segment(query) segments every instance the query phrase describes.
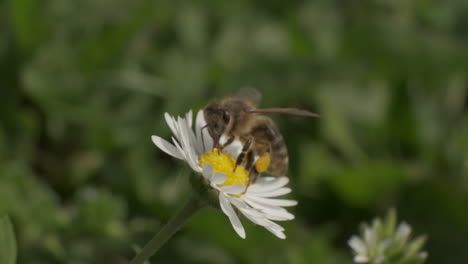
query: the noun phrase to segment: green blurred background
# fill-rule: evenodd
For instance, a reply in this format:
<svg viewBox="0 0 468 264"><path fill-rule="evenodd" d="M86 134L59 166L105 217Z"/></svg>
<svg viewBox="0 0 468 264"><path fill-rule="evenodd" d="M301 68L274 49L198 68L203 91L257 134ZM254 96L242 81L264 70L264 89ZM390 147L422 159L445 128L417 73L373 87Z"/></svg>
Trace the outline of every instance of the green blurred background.
<svg viewBox="0 0 468 264"><path fill-rule="evenodd" d="M290 148L292 197L300 202L293 210L296 220L285 223L288 239L283 241L246 221L247 240L238 238L223 213L209 209L195 216L153 259L152 263L318 263L322 264L351 263L352 255L346 244L349 237L358 231L359 223L385 214L388 208L396 207L400 217L412 225L416 234L428 234L429 263L468 264L468 2L464 0L375 0L257 1L57 0L8 0L0 2L0 214L7 213L11 216L19 242L19 264L42 263L125 263L133 254L132 246L144 244L179 207L189 192L188 169L155 147L149 139L153 133L167 138L171 135L163 119L163 112L182 115L189 109L198 110L212 99L230 95L243 86L254 86L263 93L262 107L296 106L321 113L321 120L274 116Z"/></svg>

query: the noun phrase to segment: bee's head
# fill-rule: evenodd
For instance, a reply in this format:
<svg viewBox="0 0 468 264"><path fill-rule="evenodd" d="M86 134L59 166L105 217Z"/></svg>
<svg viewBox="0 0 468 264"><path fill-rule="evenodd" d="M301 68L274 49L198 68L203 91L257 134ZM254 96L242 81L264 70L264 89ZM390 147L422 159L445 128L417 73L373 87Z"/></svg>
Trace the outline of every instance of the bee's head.
<svg viewBox="0 0 468 264"><path fill-rule="evenodd" d="M207 128L210 135L213 139L216 145L221 137L227 130L231 117L229 110L227 108L223 107L217 102L213 102L206 106L203 112L205 120L207 124Z"/></svg>

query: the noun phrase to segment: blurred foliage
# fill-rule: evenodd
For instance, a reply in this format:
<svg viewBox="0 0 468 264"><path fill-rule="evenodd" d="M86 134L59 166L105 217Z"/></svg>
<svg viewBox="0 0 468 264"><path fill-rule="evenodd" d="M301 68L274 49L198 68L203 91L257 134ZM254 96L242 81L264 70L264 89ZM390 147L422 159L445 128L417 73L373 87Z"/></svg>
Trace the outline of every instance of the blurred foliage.
<svg viewBox="0 0 468 264"><path fill-rule="evenodd" d="M181 204L189 190L187 169L151 145L150 135L170 136L162 113L183 114L189 109L199 109L213 98L226 96L245 85L257 87L263 94L262 106L296 106L320 112L322 119L275 117L289 145L293 196L301 202L295 210L296 220L286 224L288 240L279 241L263 229L247 225L247 240L238 239L224 215L215 211L205 211L195 217L154 259L159 263L352 263L352 254L345 243L361 222L395 207L417 232L427 234L428 263L467 263L468 225L468 74L468 2L463 0L439 1L430 0L278 1L256 1L62 0L6 0L0 2L0 216L7 212L11 217L19 243L18 263L125 263L133 254L132 246L144 244Z"/></svg>
<svg viewBox="0 0 468 264"><path fill-rule="evenodd" d="M8 264L12 264L16 263L17 250L16 241L11 221L7 215L0 217L0 263Z"/></svg>

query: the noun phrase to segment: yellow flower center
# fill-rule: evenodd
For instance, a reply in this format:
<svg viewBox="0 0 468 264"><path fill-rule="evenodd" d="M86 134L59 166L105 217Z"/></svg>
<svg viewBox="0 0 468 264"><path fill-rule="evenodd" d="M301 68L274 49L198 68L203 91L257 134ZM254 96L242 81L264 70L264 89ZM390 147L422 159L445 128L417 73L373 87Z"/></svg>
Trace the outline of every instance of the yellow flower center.
<svg viewBox="0 0 468 264"><path fill-rule="evenodd" d="M247 186L249 182L249 173L244 167L240 165L236 166L236 161L231 154L229 155L215 148L207 152L200 156L200 162L201 166L209 164L213 167L213 171L225 174L227 177L226 181L222 184L218 186L224 186L236 184Z"/></svg>

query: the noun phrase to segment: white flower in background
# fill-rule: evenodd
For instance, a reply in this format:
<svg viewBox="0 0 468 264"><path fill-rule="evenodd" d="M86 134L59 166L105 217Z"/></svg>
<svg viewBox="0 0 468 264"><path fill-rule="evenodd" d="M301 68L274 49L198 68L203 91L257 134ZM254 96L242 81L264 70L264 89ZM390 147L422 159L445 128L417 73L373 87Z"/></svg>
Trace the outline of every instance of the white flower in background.
<svg viewBox="0 0 468 264"><path fill-rule="evenodd" d="M213 149L213 141L206 129L202 129L206 124L202 111L198 112L195 124L195 132L192 128L192 111L186 114L185 118L179 117L175 118L166 113L165 117L166 121L173 133L172 144L158 136L152 136L152 140L156 146L173 157L186 161L194 171L201 174L209 186L218 192L219 203L222 210L228 217L234 229L240 237L245 238L246 236L244 228L237 214L236 210L254 223L262 226L281 239L285 239L284 228L274 222L294 219L294 215L282 207L294 206L298 203L293 200L273 198L292 192L290 188L285 187L290 180L286 177L258 177L256 181L250 184L249 174L243 166L235 166L236 158L242 150L242 143L236 140L222 150Z"/></svg>
<svg viewBox="0 0 468 264"><path fill-rule="evenodd" d="M420 251L425 242L425 237L419 237L410 241L411 228L407 223L403 222L396 226L396 212L392 209L383 221L379 219L375 219L371 225L363 224L361 233L361 237L355 235L351 237L348 243L355 255L354 260L357 263L388 264L412 264L423 263L427 257L427 253Z"/></svg>

